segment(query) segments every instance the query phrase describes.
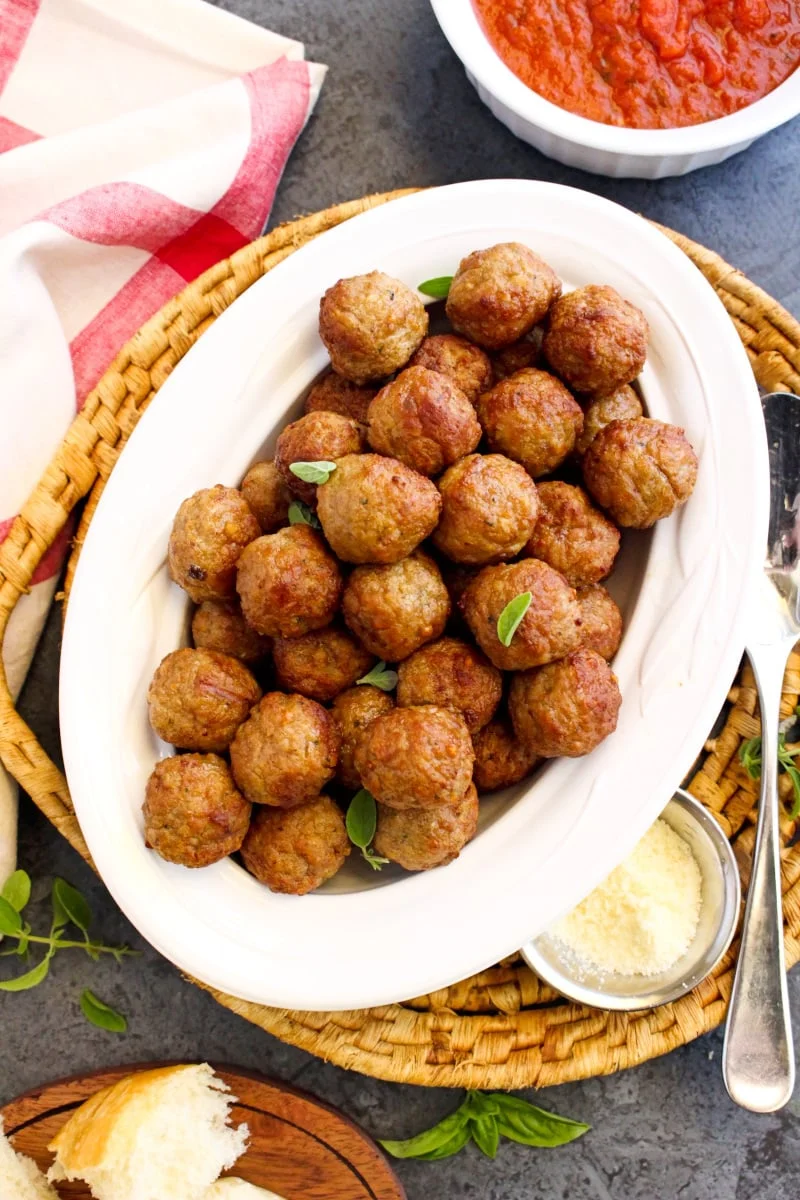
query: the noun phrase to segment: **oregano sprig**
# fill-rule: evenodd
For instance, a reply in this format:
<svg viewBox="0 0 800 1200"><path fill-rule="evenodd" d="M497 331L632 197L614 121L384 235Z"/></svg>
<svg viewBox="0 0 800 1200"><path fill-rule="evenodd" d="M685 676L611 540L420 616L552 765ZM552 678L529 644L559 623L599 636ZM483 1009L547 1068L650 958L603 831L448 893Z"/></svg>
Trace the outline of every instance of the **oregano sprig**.
<svg viewBox="0 0 800 1200"><path fill-rule="evenodd" d="M381 660L366 674L356 681L357 685L369 685L374 686L385 692L391 692L398 684L398 673L392 669L388 669L385 662Z"/></svg>
<svg viewBox="0 0 800 1200"><path fill-rule="evenodd" d="M418 285L418 291L435 299L446 299L448 295L453 279L453 275L437 277L424 281Z"/></svg>
<svg viewBox="0 0 800 1200"><path fill-rule="evenodd" d="M301 461L294 462L289 465L289 470L298 478L304 482L315 485L325 484L336 469L336 462L322 460L305 462Z"/></svg>
<svg viewBox="0 0 800 1200"><path fill-rule="evenodd" d="M309 506L298 500L294 500L290 505L288 511L288 517L290 525L300 524L304 524L316 529L320 529L321 525L319 519Z"/></svg>
<svg viewBox="0 0 800 1200"><path fill-rule="evenodd" d="M792 784L795 799L790 815L793 820L800 815L800 772L796 760L800 753L800 746L791 751L787 746L784 732L778 734L778 761L781 768L789 777ZM762 768L762 740L759 735L743 742L739 750L739 758L748 775L755 780L760 779Z"/></svg>
<svg viewBox="0 0 800 1200"><path fill-rule="evenodd" d="M389 860L375 854L372 845L377 825L377 806L373 794L363 787L351 800L346 815L346 829L351 842L361 850L362 857L374 870L380 870Z"/></svg>

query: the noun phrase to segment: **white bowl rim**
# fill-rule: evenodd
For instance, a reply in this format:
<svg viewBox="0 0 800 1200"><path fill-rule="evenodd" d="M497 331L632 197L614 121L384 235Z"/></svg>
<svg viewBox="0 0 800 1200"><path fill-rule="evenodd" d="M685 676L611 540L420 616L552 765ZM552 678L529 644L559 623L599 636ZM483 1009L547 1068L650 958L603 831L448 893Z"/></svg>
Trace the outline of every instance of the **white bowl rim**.
<svg viewBox="0 0 800 1200"><path fill-rule="evenodd" d="M616 154L657 158L677 154L689 156L750 142L797 116L800 111L800 66L781 84L765 96L735 113L696 125L663 130L636 129L609 125L575 114L548 101L520 80L503 61L492 46L483 30L471 0L431 0L432 7L443 32L467 71L512 112L536 126L572 143Z"/></svg>

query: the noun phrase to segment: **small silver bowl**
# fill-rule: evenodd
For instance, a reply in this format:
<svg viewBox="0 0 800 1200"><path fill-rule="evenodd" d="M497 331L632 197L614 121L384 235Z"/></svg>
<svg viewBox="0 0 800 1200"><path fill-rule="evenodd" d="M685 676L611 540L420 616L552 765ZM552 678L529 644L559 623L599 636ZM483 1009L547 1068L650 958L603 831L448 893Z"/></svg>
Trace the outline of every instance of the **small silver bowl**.
<svg viewBox="0 0 800 1200"><path fill-rule="evenodd" d="M545 932L520 949L524 959L538 976L565 997L578 1003L603 1009L633 1011L656 1007L676 1000L691 991L713 970L730 945L737 925L741 901L739 870L730 845L717 823L695 799L683 790L678 789L661 816L689 846L700 868L702 880L702 900L698 927L693 941L681 959L666 971L650 976L607 973L577 962L572 954L558 941Z"/></svg>

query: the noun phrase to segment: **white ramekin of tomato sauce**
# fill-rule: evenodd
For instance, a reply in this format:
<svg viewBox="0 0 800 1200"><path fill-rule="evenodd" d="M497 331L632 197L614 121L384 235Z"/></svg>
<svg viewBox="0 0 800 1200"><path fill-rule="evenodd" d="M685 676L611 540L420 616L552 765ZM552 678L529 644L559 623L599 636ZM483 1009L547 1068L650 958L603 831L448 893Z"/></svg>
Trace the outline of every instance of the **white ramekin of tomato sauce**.
<svg viewBox="0 0 800 1200"><path fill-rule="evenodd" d="M431 0L438 21L485 105L519 137L562 163L604 175L655 178L682 174L723 160L800 113L800 8L793 0L640 0L636 3L590 0Z"/></svg>

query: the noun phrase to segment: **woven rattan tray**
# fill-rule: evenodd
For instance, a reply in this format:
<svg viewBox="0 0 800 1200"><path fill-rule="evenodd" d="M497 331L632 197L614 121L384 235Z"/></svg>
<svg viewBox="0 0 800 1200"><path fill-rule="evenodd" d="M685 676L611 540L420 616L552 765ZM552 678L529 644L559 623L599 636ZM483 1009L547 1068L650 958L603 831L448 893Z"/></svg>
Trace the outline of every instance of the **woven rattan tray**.
<svg viewBox="0 0 800 1200"><path fill-rule="evenodd" d="M715 973L680 1002L636 1015L600 1012L565 1003L515 958L435 994L368 1011L312 1014L260 1007L214 992L216 1000L270 1033L337 1064L385 1079L428 1085L504 1088L552 1084L614 1072L667 1052L718 1026L724 1015L737 947L735 943ZM227 306L261 276L310 239L361 212L406 193L394 192L343 204L283 226L210 269L155 315L120 352L92 393L0 549L0 646L11 614L43 555L89 491L67 576L67 593L80 547L105 482L140 414L178 361ZM757 380L763 389L800 392L800 325L779 304L709 250L667 229L663 230L715 286L747 350ZM689 789L709 807L733 842L746 881L754 837L755 786L738 763L739 743L759 732L753 676L746 666L730 694L730 704L721 733L706 745ZM44 813L87 861L89 856L74 814L65 780L14 708L0 665L0 758ZM800 960L800 845L791 846L797 826L785 816L783 863L784 911L788 964ZM792 713L800 693L800 654L791 657L784 684L783 717ZM788 800L788 780L781 778L783 797Z"/></svg>

